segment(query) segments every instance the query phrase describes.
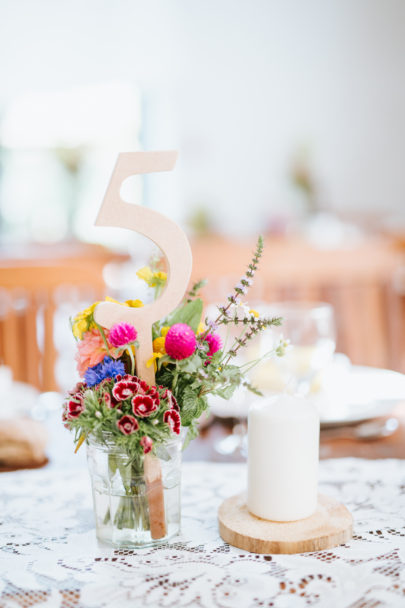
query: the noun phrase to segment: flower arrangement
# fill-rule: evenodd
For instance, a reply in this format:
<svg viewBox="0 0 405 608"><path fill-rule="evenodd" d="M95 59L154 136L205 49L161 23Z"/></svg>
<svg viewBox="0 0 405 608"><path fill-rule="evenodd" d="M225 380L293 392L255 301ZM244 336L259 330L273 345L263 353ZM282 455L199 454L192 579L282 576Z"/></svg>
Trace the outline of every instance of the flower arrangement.
<svg viewBox="0 0 405 608"><path fill-rule="evenodd" d="M253 281L263 250L263 240L259 237L254 254L246 272L227 299L225 305L218 307L217 319L202 322L203 302L197 295L206 282L196 283L177 309L153 326L153 355L146 365L155 367L156 385L150 386L136 375L135 350L138 345L136 328L127 323L118 323L108 330L98 325L94 318L94 312L97 302L75 316L71 323L73 334L77 341L77 369L83 380L70 392L64 404L63 421L66 427L75 432L76 450L90 434L101 441L107 432L115 444L122 447L131 459L141 465L142 457L179 432L182 426L188 429L186 442L196 436L198 419L208 406L207 398L209 394L229 399L237 387L243 385L254 392L260 394L248 381L246 373L264 358L237 366L234 358L258 332L281 323L281 318L264 318L242 301ZM138 277L145 281L158 297L166 282L166 274L155 267L145 267L137 272ZM219 326L238 325L240 332L227 349L218 332ZM267 355L283 355L286 343L282 341ZM143 307L141 300L127 300L122 306Z"/></svg>
<svg viewBox="0 0 405 608"><path fill-rule="evenodd" d="M242 301L253 280L263 249L263 241L259 238L255 252L246 272L218 312L215 320L202 321L203 303L198 295L205 282L196 283L178 308L152 326L153 353L146 365L154 367L155 384L151 385L137 376L136 350L139 346L137 327L121 321L108 329L97 324L94 314L97 302L75 316L71 322L73 334L77 341L77 369L82 379L67 396L63 409L63 423L75 433L76 452L86 439L89 447L89 465L94 474L92 480L97 532L99 538L116 545L140 546L156 542L177 532L180 524L179 506L180 502L179 479L173 470L178 464L179 442L173 442L183 428L188 429L183 448L197 433L197 421L208 406L207 395L216 395L229 399L238 386L243 385L258 394L245 374L262 359L238 365L236 356L256 334L281 322L281 318L264 318ZM167 278L165 273L154 266L143 268L136 273L153 290L156 299L164 288ZM229 334L224 344L219 333L219 328L229 329L231 325L240 329L228 348ZM286 343L282 341L266 356L283 354ZM127 300L121 306L142 307L141 300Z"/></svg>

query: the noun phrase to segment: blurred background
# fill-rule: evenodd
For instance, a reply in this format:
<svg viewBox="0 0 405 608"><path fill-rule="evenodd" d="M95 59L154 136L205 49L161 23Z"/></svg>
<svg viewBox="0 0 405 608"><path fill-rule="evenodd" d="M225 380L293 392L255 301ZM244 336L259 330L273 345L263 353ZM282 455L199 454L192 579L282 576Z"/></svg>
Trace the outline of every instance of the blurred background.
<svg viewBox="0 0 405 608"><path fill-rule="evenodd" d="M1 0L0 15L0 362L11 369L15 381L24 382L42 391L66 390L75 378L74 348L67 317L104 294L122 299L147 296L135 273L154 251L145 238L128 231L93 226L118 152L134 150L179 149L179 159L174 173L132 178L123 184L122 198L164 212L182 225L190 237L194 258L193 278L210 280L203 294L207 306L222 302L244 270L259 232L265 236L265 254L249 299L265 307L275 302L326 302L333 306L333 326L328 335L350 364L405 371L405 52L405 4L400 0L333 0L241 1L86 0Z"/></svg>

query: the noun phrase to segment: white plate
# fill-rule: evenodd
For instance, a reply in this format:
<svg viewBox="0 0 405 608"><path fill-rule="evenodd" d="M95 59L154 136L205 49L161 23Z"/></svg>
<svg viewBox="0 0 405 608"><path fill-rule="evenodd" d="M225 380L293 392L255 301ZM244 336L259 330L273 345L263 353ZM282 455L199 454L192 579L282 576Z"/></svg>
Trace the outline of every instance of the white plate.
<svg viewBox="0 0 405 608"><path fill-rule="evenodd" d="M339 366L332 367L324 376L320 390L310 395L319 409L322 428L354 424L388 414L401 401L405 402L405 375L394 371L363 366ZM229 401L213 396L209 397L210 408L213 414L219 417L232 417L245 418L252 403L261 398L241 388L235 394L233 398Z"/></svg>
<svg viewBox="0 0 405 608"><path fill-rule="evenodd" d="M390 413L396 405L402 401L405 402L405 375L390 370L361 366L351 366L347 371L346 384L338 390L335 385L336 393L328 395L329 386L324 386L320 395L315 397L320 411L321 425L324 428L343 425L354 424L385 415ZM325 399L325 406L321 404L323 394L330 400Z"/></svg>

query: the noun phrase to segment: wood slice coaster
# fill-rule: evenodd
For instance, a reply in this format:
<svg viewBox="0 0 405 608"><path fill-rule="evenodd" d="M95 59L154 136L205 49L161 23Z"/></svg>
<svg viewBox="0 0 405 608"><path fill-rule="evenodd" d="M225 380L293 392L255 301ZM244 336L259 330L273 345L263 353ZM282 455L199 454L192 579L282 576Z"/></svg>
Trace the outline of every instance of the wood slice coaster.
<svg viewBox="0 0 405 608"><path fill-rule="evenodd" d="M241 549L254 553L275 554L279 553L290 554L319 551L332 548L347 542L352 538L353 530L353 520L352 516L346 507L334 499L324 495L319 495L317 511L310 517L299 521L281 523L262 519L251 514L248 510L246 504L246 493L227 498L221 505L218 512L219 530L224 541Z"/></svg>

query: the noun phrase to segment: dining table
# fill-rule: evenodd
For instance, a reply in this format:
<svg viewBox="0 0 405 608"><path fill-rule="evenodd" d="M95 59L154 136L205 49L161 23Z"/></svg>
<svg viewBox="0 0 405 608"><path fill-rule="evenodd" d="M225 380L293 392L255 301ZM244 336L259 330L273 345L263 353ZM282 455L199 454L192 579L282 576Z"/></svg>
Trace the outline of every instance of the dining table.
<svg viewBox="0 0 405 608"><path fill-rule="evenodd" d="M398 429L389 437L365 441L321 435L321 457L319 471L319 491L345 504L354 517L354 534L352 541L329 550L291 555L279 554L254 554L234 547L223 541L218 530L217 511L222 500L246 489L246 463L243 457L226 462L215 456L215 441L228 435L232 426L229 421L212 417L184 453L182 469L182 518L181 533L163 545L140 549L111 547L97 541L94 526L90 480L87 470L85 445L74 455L72 436L61 425L57 403L41 416L49 432L48 464L38 469L0 472L0 608L25 608L38 606L50 608L158 607L245 608L267 606L279 608L303 608L308 606L331 608L397 608L405 606L405 403L399 405L389 416L395 415L399 422Z"/></svg>

